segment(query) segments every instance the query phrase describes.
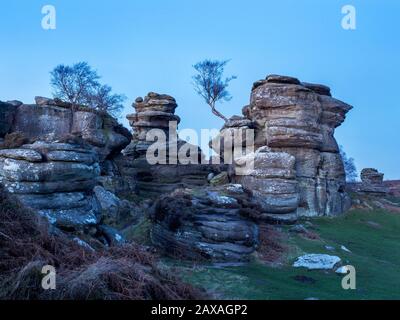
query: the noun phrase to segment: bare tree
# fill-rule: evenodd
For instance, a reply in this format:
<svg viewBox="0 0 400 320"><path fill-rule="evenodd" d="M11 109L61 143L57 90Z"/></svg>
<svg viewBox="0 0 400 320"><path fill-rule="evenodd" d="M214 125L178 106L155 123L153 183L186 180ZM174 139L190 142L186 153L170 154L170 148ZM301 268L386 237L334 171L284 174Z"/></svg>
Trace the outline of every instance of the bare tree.
<svg viewBox="0 0 400 320"><path fill-rule="evenodd" d="M96 87L100 78L94 70L85 62L79 62L72 66L58 65L51 73L51 84L54 90L53 95L56 98L72 103L73 105L86 104L87 99L94 87Z"/></svg>
<svg viewBox="0 0 400 320"><path fill-rule="evenodd" d="M197 73L192 77L195 90L205 101L211 108L213 114L221 118L227 122L227 118L217 110L215 106L217 102L229 101L232 98L227 89L231 80L232 81L238 77L233 76L223 79L224 68L229 61L227 60L223 61L213 60L205 60L198 63L193 66Z"/></svg>
<svg viewBox="0 0 400 320"><path fill-rule="evenodd" d="M53 96L64 101L70 102L73 106L84 105L97 110L108 112L116 117L123 108L123 103L126 98L124 95L116 94L112 94L112 88L107 85L103 85L99 83L100 76L85 62L79 62L72 66L58 65L51 73L51 84L53 88Z"/></svg>
<svg viewBox="0 0 400 320"><path fill-rule="evenodd" d="M346 176L346 181L351 182L357 181L356 180L358 176L357 169L354 160L355 159L351 157L349 158L344 150L343 146L340 146L340 154L342 158L345 170Z"/></svg>
<svg viewBox="0 0 400 320"><path fill-rule="evenodd" d="M113 115L117 116L124 107L123 103L126 99L125 95L117 94L113 94L111 86L105 85L97 85L90 93L86 98L87 104L97 110L101 111L108 112Z"/></svg>

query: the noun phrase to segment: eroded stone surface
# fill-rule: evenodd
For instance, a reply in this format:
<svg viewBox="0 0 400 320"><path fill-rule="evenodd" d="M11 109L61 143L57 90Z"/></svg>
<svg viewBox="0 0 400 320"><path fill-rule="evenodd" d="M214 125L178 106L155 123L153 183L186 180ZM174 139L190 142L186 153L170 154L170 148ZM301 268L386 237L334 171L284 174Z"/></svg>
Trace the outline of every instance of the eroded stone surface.
<svg viewBox="0 0 400 320"><path fill-rule="evenodd" d="M345 119L346 113L351 110L351 106L332 97L329 88L318 84L302 83L296 78L276 75L272 75L263 80L257 81L253 86L249 105L243 108L243 117L234 117L224 126L220 136L213 140L224 142L223 132L228 129L235 132L243 128L255 129L255 137L253 146L255 151L264 147L268 148L268 156L257 156L259 160L265 157L265 161L258 160L258 170L252 170L247 177L237 173L235 178L249 188L255 187L255 191L260 193L260 197L264 203L269 203L266 212L269 216L279 214L279 207L282 213L290 213L299 216L330 216L339 215L350 208L350 199L345 190L345 172L338 145L334 137L334 131ZM236 170L245 164L246 157L241 157L234 160ZM286 163L282 154L293 157L290 163ZM275 212L271 212L271 205L276 207ZM244 153L244 147L248 141L242 145ZM220 150L214 150L220 155ZM285 195L278 198L280 193ZM286 184L286 191L282 186ZM277 167L277 162L282 164ZM274 161L274 157L279 160Z"/></svg>
<svg viewBox="0 0 400 320"><path fill-rule="evenodd" d="M288 153L278 152L272 152L268 147L263 147L252 153L235 160L235 169L245 166L241 170L241 175L236 176L234 180L242 185L247 190L252 193L254 200L258 202L262 209L258 218L261 220L266 220L270 221L276 215L295 214L299 203L299 197L296 178L295 163L295 158ZM281 221L293 221L287 217Z"/></svg>
<svg viewBox="0 0 400 320"><path fill-rule="evenodd" d="M379 172L377 169L370 168L366 168L361 171L361 180L362 182L360 186L360 191L363 192L368 193L385 194L389 192L388 188L384 185L383 180L384 178L384 174Z"/></svg>
<svg viewBox="0 0 400 320"><path fill-rule="evenodd" d="M103 160L109 155L114 152L118 152L128 145L131 137L129 131L121 126L115 119L106 114L100 113L85 107L78 107L74 109L71 104L60 101L60 100L41 97L36 97L36 104L29 105L27 104L14 105L1 103L0 110L4 115L5 123L0 122L0 137L10 131L15 132L17 131L22 133L31 140L45 140L51 142L64 138L69 135L73 134L80 137L95 148L101 160Z"/></svg>
<svg viewBox="0 0 400 320"><path fill-rule="evenodd" d="M17 109L15 105L11 103L7 103L3 102L0 101L0 138L4 137L11 129L13 120Z"/></svg>
<svg viewBox="0 0 400 320"><path fill-rule="evenodd" d="M194 259L211 259L215 261L244 261L249 259L249 255L254 251L258 242L258 227L248 216L249 211L253 211L248 196L240 185L229 185L218 187L210 187L198 189L179 189L168 195L162 197L154 206L152 216L154 223L152 231L152 239L155 244L164 249L168 254Z"/></svg>
<svg viewBox="0 0 400 320"><path fill-rule="evenodd" d="M0 181L7 191L16 195L23 204L47 218L50 222L58 227L70 230L75 229L81 229L99 224L100 211L97 201L93 196L92 190L100 171L97 154L92 150L79 145L54 143L38 141L33 144L23 146L19 149L8 149L0 150Z"/></svg>
<svg viewBox="0 0 400 320"><path fill-rule="evenodd" d="M209 174L213 169L204 160L204 156L199 147L191 145L183 141L178 139L176 129L180 119L175 115L175 111L177 104L174 98L168 95L151 92L143 98L139 97L133 105L135 109L136 113L127 116L128 119L134 131L132 140L129 146L123 150L125 161L121 168L123 175L130 176L136 180L137 189L140 195L147 197L156 197L163 193L168 193L178 188L185 187L207 185L207 178ZM150 146L154 144L154 140L146 138L149 133L152 129L157 129L164 134L166 140L164 144L158 144L158 154L165 154L165 161L155 164L150 164L146 155ZM185 163L181 163L177 156L177 151L187 155ZM175 126L170 126L171 122L175 122ZM172 148L175 148L175 156Z"/></svg>

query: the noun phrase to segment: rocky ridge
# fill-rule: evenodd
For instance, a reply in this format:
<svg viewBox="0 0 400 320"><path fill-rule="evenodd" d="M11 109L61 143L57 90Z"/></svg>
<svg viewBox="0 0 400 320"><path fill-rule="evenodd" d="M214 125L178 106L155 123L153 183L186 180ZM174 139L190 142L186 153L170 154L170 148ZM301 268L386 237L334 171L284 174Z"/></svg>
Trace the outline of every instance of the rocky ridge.
<svg viewBox="0 0 400 320"><path fill-rule="evenodd" d="M124 240L111 226L119 225L127 216L149 214L152 221L151 238L153 244L169 254L192 259L210 259L216 261L247 261L258 246L259 225L265 223L294 223L301 216L339 215L349 208L351 202L345 191L345 173L333 131L343 122L351 106L333 98L328 87L322 85L303 83L292 77L273 75L253 84L249 106L243 108L243 116L234 116L226 122L220 135L209 146L224 145L224 131L234 134L242 134L242 152L250 143L254 152L234 156L231 163L216 165L204 160L204 156L199 148L179 139L177 129L180 119L175 113L178 104L172 96L152 92L143 98L137 98L133 106L136 112L128 116L133 135L110 116L89 109L83 106L76 106L54 99L37 97L35 105L27 105L14 101L0 104L0 145L0 182L10 193L14 193L24 204L44 216L60 229L92 235L109 246ZM165 154L165 162L154 164L148 162L149 152L156 157ZM254 142L239 130L254 129L255 137ZM166 137L156 151L152 149L160 136ZM132 198L140 199L147 204L139 209ZM183 164L177 157L177 152L182 152L186 156ZM10 145L10 136L15 140ZM215 150L221 157L220 150Z"/></svg>

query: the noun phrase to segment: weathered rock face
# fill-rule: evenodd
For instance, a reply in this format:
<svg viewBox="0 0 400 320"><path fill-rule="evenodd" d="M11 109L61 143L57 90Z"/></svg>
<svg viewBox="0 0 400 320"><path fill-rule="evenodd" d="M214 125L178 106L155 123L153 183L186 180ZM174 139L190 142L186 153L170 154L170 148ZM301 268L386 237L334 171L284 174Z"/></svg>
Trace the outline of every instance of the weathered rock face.
<svg viewBox="0 0 400 320"><path fill-rule="evenodd" d="M213 139L209 144L210 148L214 150L222 163L233 165L234 161L232 160L236 157L235 151L242 149L242 153L246 155L246 146L250 146L254 150L254 133L255 124L250 120L244 117L237 116L233 116L225 123L220 132L218 136Z"/></svg>
<svg viewBox="0 0 400 320"><path fill-rule="evenodd" d="M352 107L327 95L329 90L314 89L320 85L301 84L297 79L290 81L273 76L258 84L252 91L250 104L245 111L246 115L255 122L258 129L260 138L259 142L272 148L292 148L313 149L323 152L338 152L338 148L333 135L333 130L343 122L346 114Z"/></svg>
<svg viewBox="0 0 400 320"><path fill-rule="evenodd" d="M95 197L99 205L101 217L101 222L106 225L115 227L123 224L127 222L131 223L138 220L139 216L143 214L137 206L133 203L127 200L123 200L118 197L113 193L107 190L103 187L98 185L93 190Z"/></svg>
<svg viewBox="0 0 400 320"><path fill-rule="evenodd" d="M97 201L94 197L92 191L100 172L97 154L90 148L82 146L63 143L51 143L38 141L33 144L25 145L18 149L8 149L0 150L0 182L8 192L15 194L24 204L46 217L55 225L64 229L83 229L96 225L99 221L99 209Z"/></svg>
<svg viewBox="0 0 400 320"><path fill-rule="evenodd" d="M292 184L291 195L298 193L299 197L297 208L293 196L288 196L289 200L280 202L284 211L288 208L293 209L294 216L312 216L337 215L347 210L350 205L350 200L345 191L345 173L337 142L334 137L334 130L344 121L346 114L352 107L345 103L333 98L328 87L316 84L302 83L296 78L272 75L253 84L250 105L243 108L244 118L237 117L230 119L223 129L238 130L242 128L253 128L255 132L254 145L255 150L264 147L268 147L270 156L263 157L281 157L283 166L289 165L282 159L282 154L292 155L295 160L293 171L291 167L281 167L295 173L295 178L291 177ZM235 178L249 188L253 187L256 180L261 180L263 184L272 179L256 178L258 172L252 172L249 177ZM259 171L268 171L273 170L275 165L273 161L267 160L258 162ZM268 201L273 201L274 195L268 192L263 192ZM277 176L276 179L285 180L286 176ZM269 189L265 187L259 187L260 192ZM266 214L272 213L267 210ZM275 152L279 154L273 156Z"/></svg>
<svg viewBox="0 0 400 320"><path fill-rule="evenodd" d="M36 97L36 104L32 105L28 105L16 102L6 103L0 103L0 137L11 132L21 132L31 140L54 141L62 139L71 134L82 137L87 142L93 146L97 152L101 161L105 160L109 155L119 153L122 149L128 145L131 137L129 131L121 126L115 119L109 116L81 106L73 108L71 104L59 101L41 97Z"/></svg>
<svg viewBox="0 0 400 320"><path fill-rule="evenodd" d="M261 207L257 220L275 223L291 223L297 221L297 216L296 212L299 202L298 184L296 179L295 162L294 156L283 152L272 152L267 146L259 149L255 152L239 158L235 159L235 168L248 165L248 169L241 170L243 174L235 177L235 181L243 185L246 190L251 190L254 201L257 201Z"/></svg>
<svg viewBox="0 0 400 320"><path fill-rule="evenodd" d="M152 241L171 255L194 259L211 259L215 261L245 261L255 249L258 242L258 229L256 224L247 217L255 211L247 194L240 185L229 184L221 187L210 187L198 189L180 189L160 198L154 206L152 217L154 221L152 232Z"/></svg>
<svg viewBox="0 0 400 320"><path fill-rule="evenodd" d="M377 169L370 168L366 168L361 171L361 178L362 182L366 184L379 185L383 183L384 175L384 174L379 172Z"/></svg>
<svg viewBox="0 0 400 320"><path fill-rule="evenodd" d="M0 138L5 136L3 135L7 134L11 129L12 124L16 111L17 107L14 105L10 103L5 103L0 101Z"/></svg>
<svg viewBox="0 0 400 320"><path fill-rule="evenodd" d="M270 147L274 151L285 152L295 157L296 161L296 178L300 195L300 200L296 215L303 216L337 215L347 210L349 206L349 199L344 191L345 183L345 175L343 163L339 153L338 145L334 137L334 130L344 121L346 113L353 107L331 97L330 90L325 86L306 83L301 83L297 79L278 76L270 76L254 87L251 96L251 104L245 109L245 113L256 125L256 144Z"/></svg>
<svg viewBox="0 0 400 320"><path fill-rule="evenodd" d="M82 107L75 107L61 101L37 97L35 105L27 105L17 102L0 103L0 139L10 132L25 134L32 142L12 149L0 149L0 182L8 191L17 195L24 204L46 217L57 226L66 230L75 230L100 235L106 243L112 244L121 240L115 230L101 224L117 225L132 209L128 202L122 201L119 197L136 195L157 200L152 211L153 226L151 234L153 243L171 254L194 259L204 258L219 261L245 261L256 248L258 240L258 222L293 223L300 216L337 215L346 210L350 203L345 191L345 173L338 146L334 137L334 131L344 120L351 106L332 98L329 87L302 82L292 77L273 75L254 84L249 105L243 109L243 117L233 116L222 128L233 137L241 136L239 147L243 149L250 145L252 152L247 154L233 154L233 165L212 165L204 161L202 150L179 139L177 135L177 125L181 119L174 114L178 104L172 96L150 93L144 98L137 98L134 107L137 113L127 116L134 130L133 137L111 117ZM375 186L379 177L377 172L366 172L365 179ZM210 144L224 146L226 137L222 134ZM165 153L164 163L149 163L149 153L160 160ZM254 130L255 140L248 137L246 130ZM160 134L166 138L160 143ZM72 142L76 137L81 143ZM178 155L185 155L184 162ZM218 157L223 156L218 148Z"/></svg>
<svg viewBox="0 0 400 320"><path fill-rule="evenodd" d="M366 168L361 171L361 180L362 182L359 187L359 191L367 193L385 194L389 192L388 188L384 185L383 181L384 177L384 174L379 172L377 169L370 168Z"/></svg>
<svg viewBox="0 0 400 320"><path fill-rule="evenodd" d="M127 116L134 131L132 140L130 144L123 152L125 159L124 163L121 168L123 175L130 176L136 180L138 192L143 196L155 197L163 193L168 193L180 187L207 185L207 175L213 170L208 164L201 165L204 156L199 148L188 144L177 137L176 127L180 120L174 113L177 106L175 99L171 96L154 93L150 93L144 98L137 98L133 106L137 112ZM150 164L146 156L148 149L157 140L147 141L149 132L154 129L158 130L166 137L166 142L160 146L159 150L152 153L165 154L165 162L157 164ZM188 163L181 164L176 155L171 157L175 147L175 154L180 151L183 145L186 145L185 154L187 154ZM170 126L171 122L175 122L175 126Z"/></svg>
<svg viewBox="0 0 400 320"><path fill-rule="evenodd" d="M105 182L113 186L120 184L122 188L129 189L118 172L107 168L116 166L113 160L129 142L132 135L115 120L107 114L97 112L82 106L75 106L58 100L36 97L36 105L26 105L17 101L0 104L0 138L11 133L23 136L33 143L23 144L17 143L14 149L0 149L0 182L8 192L15 194L21 202L41 215L47 217L51 223L64 230L87 233L98 238L108 238L100 228L102 222L113 224L125 213L131 209L128 204L109 192L96 185Z"/></svg>

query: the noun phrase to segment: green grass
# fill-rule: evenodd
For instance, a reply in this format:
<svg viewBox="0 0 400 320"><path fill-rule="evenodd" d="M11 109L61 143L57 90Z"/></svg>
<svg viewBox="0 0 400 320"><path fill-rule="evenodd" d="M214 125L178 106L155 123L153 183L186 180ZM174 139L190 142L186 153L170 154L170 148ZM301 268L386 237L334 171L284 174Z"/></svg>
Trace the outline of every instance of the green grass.
<svg viewBox="0 0 400 320"><path fill-rule="evenodd" d="M288 242L290 246L296 248L295 253L325 253L339 256L343 260L343 264L353 265L356 269L357 290L344 290L341 286L342 277L333 272L321 271L310 271L294 268L290 264L277 268L270 267L255 259L249 264L236 267L193 266L185 265L179 266L185 280L193 284L204 288L216 297L227 299L304 299L308 298L329 299L400 299L400 214L378 211L372 212L355 210L340 218L319 218L311 220L313 227L313 231L319 235L320 240L310 240L297 235L290 234ZM294 276L304 276L314 279L314 283L305 283L294 280ZM342 244L352 251L348 253L339 248ZM326 245L333 246L336 250L330 251L325 248ZM289 257L289 262L293 263L294 257ZM284 232L288 232L288 228L284 228Z"/></svg>

